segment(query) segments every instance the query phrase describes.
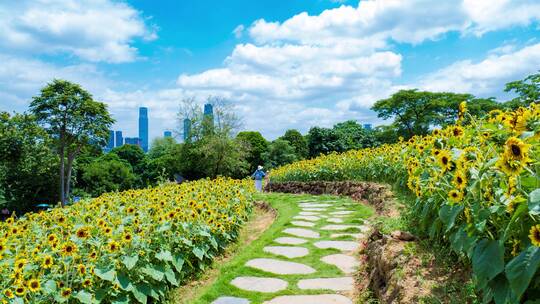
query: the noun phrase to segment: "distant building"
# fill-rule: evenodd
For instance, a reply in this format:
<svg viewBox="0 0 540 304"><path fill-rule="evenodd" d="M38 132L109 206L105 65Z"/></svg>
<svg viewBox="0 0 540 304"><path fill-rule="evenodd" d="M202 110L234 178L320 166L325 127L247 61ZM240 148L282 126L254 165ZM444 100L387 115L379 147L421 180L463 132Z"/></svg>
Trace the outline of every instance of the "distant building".
<svg viewBox="0 0 540 304"><path fill-rule="evenodd" d="M183 126L184 132L183 136L184 142L188 140L190 138L191 126L191 120L187 118L185 118L183 122Z"/></svg>
<svg viewBox="0 0 540 304"><path fill-rule="evenodd" d="M125 144L134 145L136 145L142 147L142 140L140 138L136 137L126 137L125 140Z"/></svg>
<svg viewBox="0 0 540 304"><path fill-rule="evenodd" d="M109 130L109 134L107 146L106 147L106 151L111 151L115 146L115 134L113 130Z"/></svg>
<svg viewBox="0 0 540 304"><path fill-rule="evenodd" d="M121 147L124 143L124 141L122 131L116 131L116 140L115 147Z"/></svg>
<svg viewBox="0 0 540 304"><path fill-rule="evenodd" d="M368 130L372 130L372 124L364 124L363 127L364 129Z"/></svg>
<svg viewBox="0 0 540 304"><path fill-rule="evenodd" d="M149 133L148 112L148 108L144 107L140 107L139 110L139 138L141 141L141 145L142 149L146 152L148 151Z"/></svg>
<svg viewBox="0 0 540 304"><path fill-rule="evenodd" d="M171 138L172 136L172 132L170 131L164 131L164 137L167 138Z"/></svg>
<svg viewBox="0 0 540 304"><path fill-rule="evenodd" d="M204 107L204 115L206 116L211 115L209 116L213 116L213 105L211 104L205 104Z"/></svg>

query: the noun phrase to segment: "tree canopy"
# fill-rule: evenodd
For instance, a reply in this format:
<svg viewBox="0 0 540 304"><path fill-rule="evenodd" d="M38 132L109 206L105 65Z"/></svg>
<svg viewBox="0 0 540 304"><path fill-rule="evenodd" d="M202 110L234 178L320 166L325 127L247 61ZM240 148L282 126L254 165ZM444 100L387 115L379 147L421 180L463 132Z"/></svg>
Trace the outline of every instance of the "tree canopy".
<svg viewBox="0 0 540 304"><path fill-rule="evenodd" d="M290 129L285 132L285 134L279 138L288 141L293 147L298 158L301 159L307 158L309 156L309 152L308 143L305 137L297 130L293 129Z"/></svg>
<svg viewBox="0 0 540 304"><path fill-rule="evenodd" d="M242 142L247 146L245 146L249 151L246 159L250 165L249 171L254 171L258 165L263 165L263 161L262 154L268 149L268 144L260 132L254 131L244 131L237 134L236 139Z"/></svg>

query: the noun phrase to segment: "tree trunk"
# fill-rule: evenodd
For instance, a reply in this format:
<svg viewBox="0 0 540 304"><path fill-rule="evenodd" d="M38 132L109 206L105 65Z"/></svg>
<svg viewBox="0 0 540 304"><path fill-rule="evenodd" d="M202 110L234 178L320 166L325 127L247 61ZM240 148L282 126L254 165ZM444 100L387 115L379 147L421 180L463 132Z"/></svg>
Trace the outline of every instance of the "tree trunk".
<svg viewBox="0 0 540 304"><path fill-rule="evenodd" d="M59 169L60 177L60 199L62 207L65 206L65 176L64 171L65 165L64 150L64 146L61 146L59 150L60 162L60 171Z"/></svg>
<svg viewBox="0 0 540 304"><path fill-rule="evenodd" d="M71 186L70 188L71 180L73 163L76 156L80 151L81 147L78 147L71 153L68 152L67 172L65 191L65 198L68 199L70 194Z"/></svg>

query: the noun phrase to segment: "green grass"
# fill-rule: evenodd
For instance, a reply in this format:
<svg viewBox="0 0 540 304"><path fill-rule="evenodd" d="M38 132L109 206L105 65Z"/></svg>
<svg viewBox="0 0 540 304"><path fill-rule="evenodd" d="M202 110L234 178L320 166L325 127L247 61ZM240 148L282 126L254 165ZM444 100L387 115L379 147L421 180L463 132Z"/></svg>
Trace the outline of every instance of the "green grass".
<svg viewBox="0 0 540 304"><path fill-rule="evenodd" d="M287 259L263 252L264 247L273 243L274 239L285 235L281 231L292 226L289 221L301 211L297 202L306 200L315 201L338 200L333 203L335 207L344 206L356 213L344 219L344 224L359 224L363 222L362 218L367 218L373 214L373 210L350 199L324 195L320 196L270 193L272 194L260 194L256 199L265 201L278 211L278 216L272 225L255 241L239 253L226 264L219 266L219 274L215 283L201 290L200 295L191 303L196 304L207 304L221 296L232 296L250 299L252 304L257 304L280 295L299 294L317 294L325 291L313 291L299 290L296 286L296 282L301 279L320 277L328 277L343 276L343 274L337 267L320 262L320 257L340 252L337 250L316 248L311 241L302 245L310 250L309 256L292 259ZM244 266L246 262L255 258L274 258L306 264L316 269L316 273L309 275L275 275ZM229 284L237 276L251 276L278 277L289 282L288 289L277 293L267 294L241 290ZM329 235L336 232L324 231L318 231L322 234L320 240L330 239ZM309 229L315 230L328 223L322 220L317 222L315 227ZM352 239L343 236L342 240Z"/></svg>

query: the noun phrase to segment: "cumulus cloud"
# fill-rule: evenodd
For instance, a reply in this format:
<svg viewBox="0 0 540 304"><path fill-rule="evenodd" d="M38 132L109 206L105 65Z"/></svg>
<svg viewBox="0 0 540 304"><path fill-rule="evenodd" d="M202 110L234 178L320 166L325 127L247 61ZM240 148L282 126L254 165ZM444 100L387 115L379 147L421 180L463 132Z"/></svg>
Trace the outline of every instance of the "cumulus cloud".
<svg viewBox="0 0 540 304"><path fill-rule="evenodd" d="M233 31L233 33L237 39L241 38L243 35L244 29L245 31L245 26L241 24L237 26Z"/></svg>
<svg viewBox="0 0 540 304"><path fill-rule="evenodd" d="M155 30L147 24L141 13L123 2L104 0L40 0L34 1L24 0L22 1L4 1L0 6L0 46L5 49L29 52L27 53L64 54L73 55L87 61L97 62L101 61L114 63L134 61L137 57L137 50L132 44L134 39L152 40L156 38Z"/></svg>

